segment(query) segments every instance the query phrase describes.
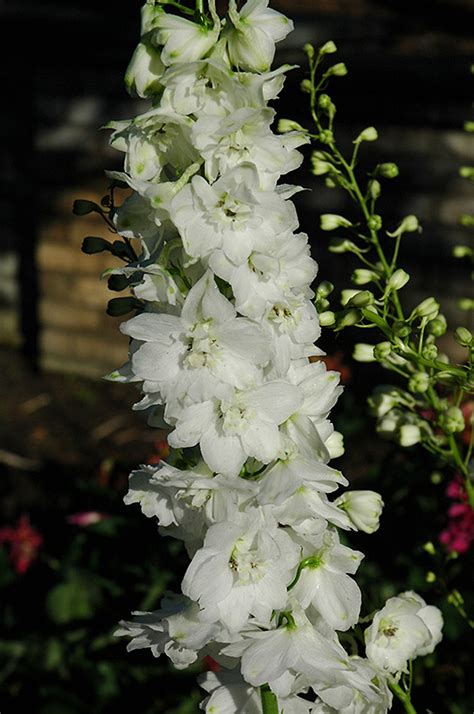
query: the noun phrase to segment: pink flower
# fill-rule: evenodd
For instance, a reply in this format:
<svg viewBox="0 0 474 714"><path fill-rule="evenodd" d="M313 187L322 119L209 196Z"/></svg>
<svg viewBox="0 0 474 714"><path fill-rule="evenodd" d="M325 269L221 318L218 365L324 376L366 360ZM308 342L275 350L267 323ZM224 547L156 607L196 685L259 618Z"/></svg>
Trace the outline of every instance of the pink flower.
<svg viewBox="0 0 474 714"><path fill-rule="evenodd" d="M19 519L16 527L5 527L0 529L0 543L10 543L10 556L14 569L19 575L23 575L30 567L36 558L39 548L43 542L43 537L38 530L31 526L30 521L28 516L23 515Z"/></svg>
<svg viewBox="0 0 474 714"><path fill-rule="evenodd" d="M448 509L448 521L447 528L440 533L439 540L446 547L448 551L462 554L468 551L474 539L474 512L468 501L467 494L460 478L457 475L454 480L450 482L447 488L446 495L450 498L455 501Z"/></svg>
<svg viewBox="0 0 474 714"><path fill-rule="evenodd" d="M107 515L99 512L93 511L86 511L69 515L66 519L68 523L82 527L86 527L98 523L108 517Z"/></svg>

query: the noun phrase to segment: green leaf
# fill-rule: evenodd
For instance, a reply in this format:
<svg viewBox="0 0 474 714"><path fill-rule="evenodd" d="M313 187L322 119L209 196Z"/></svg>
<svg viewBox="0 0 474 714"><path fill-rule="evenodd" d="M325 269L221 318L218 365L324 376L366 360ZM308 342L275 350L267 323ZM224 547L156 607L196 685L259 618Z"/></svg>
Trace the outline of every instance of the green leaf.
<svg viewBox="0 0 474 714"><path fill-rule="evenodd" d="M103 600L99 589L94 582L78 573L74 570L67 580L55 586L48 594L46 601L46 608L51 619L58 624L66 624L72 621L88 619L93 616Z"/></svg>
<svg viewBox="0 0 474 714"><path fill-rule="evenodd" d="M93 201L81 199L74 200L72 212L76 215L81 216L86 215L90 213L95 212L102 214L103 212L101 207Z"/></svg>

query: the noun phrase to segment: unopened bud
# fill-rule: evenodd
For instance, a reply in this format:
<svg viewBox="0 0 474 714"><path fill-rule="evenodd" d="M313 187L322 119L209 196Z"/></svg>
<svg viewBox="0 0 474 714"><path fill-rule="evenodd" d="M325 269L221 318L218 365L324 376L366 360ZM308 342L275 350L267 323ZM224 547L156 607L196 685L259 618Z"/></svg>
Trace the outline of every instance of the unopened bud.
<svg viewBox="0 0 474 714"><path fill-rule="evenodd" d="M388 285L391 289L395 290L399 290L403 288L407 284L410 279L410 277L408 273L402 269L397 269L391 276L388 281Z"/></svg>
<svg viewBox="0 0 474 714"><path fill-rule="evenodd" d="M307 56L311 59L313 58L315 53L314 47L311 43L306 43L303 47L303 49Z"/></svg>
<svg viewBox="0 0 474 714"><path fill-rule="evenodd" d="M460 168L459 173L461 177L469 179L469 180L474 181L474 167L472 167L464 166Z"/></svg>
<svg viewBox="0 0 474 714"><path fill-rule="evenodd" d="M359 291L351 297L347 303L347 307L363 308L374 303L375 299L373 294L369 291L365 290L366 291Z"/></svg>
<svg viewBox="0 0 474 714"><path fill-rule="evenodd" d="M326 75L329 76L335 76L340 77L344 76L348 74L348 72L347 68L345 64L341 62L334 65L327 70Z"/></svg>
<svg viewBox="0 0 474 714"><path fill-rule="evenodd" d="M332 131L328 129L326 130L322 130L319 135L319 140L324 144L329 144L333 143L334 139L334 135Z"/></svg>
<svg viewBox="0 0 474 714"><path fill-rule="evenodd" d="M402 338L406 338L411 334L412 330L409 324L405 323L404 321L398 320L393 323L393 330L396 336Z"/></svg>
<svg viewBox="0 0 474 714"><path fill-rule="evenodd" d="M465 427L465 422L463 414L460 408L453 406L446 410L440 417L440 421L444 429L447 433L451 434L464 431Z"/></svg>
<svg viewBox="0 0 474 714"><path fill-rule="evenodd" d="M334 502L336 506L346 512L352 522L357 529L366 533L370 534L376 531L379 527L380 517L384 504L380 495L376 492L365 490L347 491Z"/></svg>
<svg viewBox="0 0 474 714"><path fill-rule="evenodd" d="M420 429L417 425L411 424L405 424L400 427L399 436L399 442L401 446L406 447L412 446L420 442L421 438L421 433Z"/></svg>
<svg viewBox="0 0 474 714"><path fill-rule="evenodd" d="M436 345L434 344L429 344L424 347L422 351L422 355L426 360L433 361L437 359L438 355L438 349Z"/></svg>
<svg viewBox="0 0 474 714"><path fill-rule="evenodd" d="M375 345L373 350L374 356L377 361L382 361L386 359L391 354L392 348L390 342L386 341L379 343Z"/></svg>
<svg viewBox="0 0 474 714"><path fill-rule="evenodd" d="M473 253L473 251L470 247L463 245L458 245L453 248L453 256L457 258L471 257Z"/></svg>
<svg viewBox="0 0 474 714"><path fill-rule="evenodd" d="M374 126L370 126L363 130L354 141L353 143L359 143L364 141L371 142L378 140L378 133Z"/></svg>
<svg viewBox="0 0 474 714"><path fill-rule="evenodd" d="M288 119L283 119L278 120L278 131L281 133L285 133L293 131L298 131L307 132L298 122Z"/></svg>
<svg viewBox="0 0 474 714"><path fill-rule="evenodd" d="M329 109L329 108L332 104L331 98L326 94L321 94L318 100L318 105L321 109L325 110Z"/></svg>
<svg viewBox="0 0 474 714"><path fill-rule="evenodd" d="M305 93L311 93L312 89L312 85L310 80L309 79L305 79L301 81L300 87L301 91Z"/></svg>
<svg viewBox="0 0 474 714"><path fill-rule="evenodd" d="M387 163L382 163L377 166L377 174L384 178L391 179L396 177L399 175L399 171L398 167L395 163L389 162Z"/></svg>
<svg viewBox="0 0 474 714"><path fill-rule="evenodd" d="M426 574L425 579L427 583L434 583L437 579L436 574L432 571L428 571Z"/></svg>
<svg viewBox="0 0 474 714"><path fill-rule="evenodd" d="M419 233L421 230L418 219L415 215L407 215L402 221L398 227L394 232L388 232L387 230L387 235L391 237L398 237L406 233L418 231Z"/></svg>
<svg viewBox="0 0 474 714"><path fill-rule="evenodd" d="M374 200L378 199L381 193L381 186L380 182L375 179L374 179L369 182L369 184L368 189L370 197Z"/></svg>
<svg viewBox="0 0 474 714"><path fill-rule="evenodd" d="M321 327L328 327L334 325L336 321L335 313L331 311L326 311L319 314L319 320Z"/></svg>
<svg viewBox="0 0 474 714"><path fill-rule="evenodd" d="M343 329L343 328L352 326L358 323L361 318L361 314L360 310L355 309L351 309L338 316L337 321L337 325L338 329Z"/></svg>
<svg viewBox="0 0 474 714"><path fill-rule="evenodd" d="M328 281L324 281L317 287L316 294L317 296L322 298L326 298L332 293L334 289L334 285Z"/></svg>
<svg viewBox="0 0 474 714"><path fill-rule="evenodd" d="M357 246L351 241L347 239L332 239L329 246L329 251L333 253L358 252Z"/></svg>
<svg viewBox="0 0 474 714"><path fill-rule="evenodd" d="M456 329L454 335L455 339L461 346L468 347L472 344L473 337L472 333L466 328L461 326Z"/></svg>
<svg viewBox="0 0 474 714"><path fill-rule="evenodd" d="M312 169L312 173L317 176L326 174L333 169L332 164L324 160L322 160L314 154L313 154L311 158Z"/></svg>
<svg viewBox="0 0 474 714"><path fill-rule="evenodd" d="M459 221L462 226L466 227L470 227L474 226L474 215L465 214L461 215L461 216Z"/></svg>
<svg viewBox="0 0 474 714"><path fill-rule="evenodd" d="M429 297L422 301L412 312L410 317L413 319L417 318L421 318L425 317L432 320L438 315L440 306L434 297Z"/></svg>
<svg viewBox="0 0 474 714"><path fill-rule="evenodd" d="M352 226L352 223L347 219L342 216L335 214L322 214L320 217L320 226L322 230L327 231L331 231L341 227L345 227L344 228Z"/></svg>
<svg viewBox="0 0 474 714"><path fill-rule="evenodd" d="M382 217L379 215L375 214L371 216L370 216L367 222L367 224L370 230L379 231L382 227Z"/></svg>
<svg viewBox="0 0 474 714"><path fill-rule="evenodd" d="M458 302L457 304L460 310L474 310L474 299L465 298L461 298Z"/></svg>
<svg viewBox="0 0 474 714"><path fill-rule="evenodd" d="M333 53L337 52L337 47L335 43L331 40L327 42L319 49L319 55L333 54Z"/></svg>
<svg viewBox="0 0 474 714"><path fill-rule="evenodd" d="M352 282L357 285L364 285L378 279L379 275L372 270L361 268L354 271L351 277Z"/></svg>
<svg viewBox="0 0 474 714"><path fill-rule="evenodd" d="M430 555L434 556L436 552L436 550L434 544L430 541L428 541L422 546L425 551Z"/></svg>
<svg viewBox="0 0 474 714"><path fill-rule="evenodd" d="M432 320L427 327L428 333L434 335L435 337L439 337L445 334L447 330L447 322L445 316L440 313L437 317Z"/></svg>
<svg viewBox="0 0 474 714"><path fill-rule="evenodd" d="M369 344L362 343L355 344L352 356L355 361L366 363L375 362L374 351L374 346Z"/></svg>
<svg viewBox="0 0 474 714"><path fill-rule="evenodd" d="M474 131L474 121L466 121L463 126L463 127L466 132L473 133Z"/></svg>
<svg viewBox="0 0 474 714"><path fill-rule="evenodd" d="M411 392L416 393L422 393L426 392L429 387L430 383L430 379L428 374L424 372L418 372L412 375L408 383L408 387Z"/></svg>

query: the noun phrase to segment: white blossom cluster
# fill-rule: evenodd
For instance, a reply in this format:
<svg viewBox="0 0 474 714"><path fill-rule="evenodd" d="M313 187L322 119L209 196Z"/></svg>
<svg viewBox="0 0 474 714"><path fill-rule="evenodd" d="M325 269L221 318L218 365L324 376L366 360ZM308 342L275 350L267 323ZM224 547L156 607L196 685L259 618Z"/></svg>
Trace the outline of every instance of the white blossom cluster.
<svg viewBox="0 0 474 714"><path fill-rule="evenodd" d="M151 101L147 111L134 119L112 123L112 145L125 153L124 171L110 174L133 189L114 217L118 234L142 243L138 261L114 272L126 275L144 310L120 326L130 338L130 360L110 378L139 383L143 396L135 408L150 410L150 424L169 427L169 443L176 451L171 461L133 471L126 503L139 503L145 516L157 518L161 532L183 540L191 560L182 582L182 593L165 598L158 612L136 613L133 621L122 623L118 633L132 637L128 649L149 648L155 656L165 654L181 669L208 655L221 665L221 672L204 675L202 685L208 694L201 709L212 714L262 713L260 687L267 684L284 714L343 712L370 714L386 713L392 702L386 674L403 672L412 657L432 651L441 636L440 614L411 592L390 600L367 631L367 658L349 656L337 637L358 623L362 595L353 577L364 555L340 543L339 530L376 531L383 501L370 491L348 492L331 501L329 495L348 482L328 461L342 453L342 440L327 417L341 392L337 373L327 370L314 343L321 332L310 286L318 271L290 199L300 188L279 183L281 177L298 167L302 158L297 148L307 140L296 130L277 136L271 128L275 113L267 104L279 94L288 66L270 71L276 44L293 28L290 20L268 7L268 0L248 0L240 9L230 0L227 19L220 19L211 0L200 22L169 11L149 0L142 9L142 38L125 77L130 90Z"/></svg>

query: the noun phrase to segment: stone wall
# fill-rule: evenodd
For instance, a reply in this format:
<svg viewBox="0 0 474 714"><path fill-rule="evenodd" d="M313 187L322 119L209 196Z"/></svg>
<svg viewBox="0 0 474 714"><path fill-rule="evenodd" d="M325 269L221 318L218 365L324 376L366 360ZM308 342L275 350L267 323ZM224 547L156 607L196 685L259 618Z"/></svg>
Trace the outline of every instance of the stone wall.
<svg viewBox="0 0 474 714"><path fill-rule="evenodd" d="M74 197L99 199L106 189L103 168L119 168L120 156L107 147L107 134L97 129L108 120L135 114L138 106L125 93L121 77L137 39L140 2L130 0L119 12L92 0L65 4L51 0L41 3L13 1L0 10L2 32L21 37L23 50L15 59L14 68L3 63L0 73L9 111L0 117L0 130L9 140L0 160L0 341L22 346L30 359L46 368L99 376L125 359L127 342L117 331L118 320L105 316L105 304L110 295L98 274L112 263L109 256L85 256L79 251L83 235L107 235L97 218L76 218L70 213ZM473 190L457 176L459 164L474 162L474 139L461 132L463 122L469 115L474 83L468 72L474 56L474 5L466 0L398 0L276 0L271 4L294 17L297 29L282 46L277 60L305 65L300 47L307 41L320 43L333 38L341 49L337 59L345 61L351 74L334 84L339 113L337 130L345 145L368 123L377 126L381 140L367 148L367 161L395 160L401 168L401 178L389 184L382 206L389 222L409 213L417 213L424 227L423 235L407 238L405 260L413 275L410 301L436 293L455 325L463 319L455 307L456 299L472 290L467 266L450 258L452 245L469 240L466 232L457 223L460 212L472 211ZM315 188L297 197L304 229L309 233L323 276L347 283L350 263L330 256L325 249L326 237L318 229L318 212L344 212L344 199L300 171L294 180ZM295 70L290 75L278 108L280 114L306 122L305 97L298 92L303 70Z"/></svg>

